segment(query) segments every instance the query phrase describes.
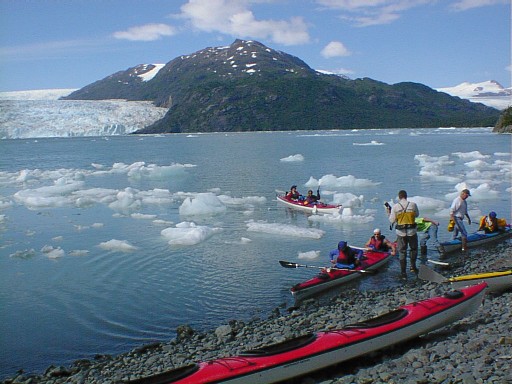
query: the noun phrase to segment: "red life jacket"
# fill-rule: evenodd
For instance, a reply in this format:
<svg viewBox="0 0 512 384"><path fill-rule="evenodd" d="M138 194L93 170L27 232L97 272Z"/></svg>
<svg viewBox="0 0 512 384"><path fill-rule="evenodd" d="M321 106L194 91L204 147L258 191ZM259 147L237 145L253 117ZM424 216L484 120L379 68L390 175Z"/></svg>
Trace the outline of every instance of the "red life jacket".
<svg viewBox="0 0 512 384"><path fill-rule="evenodd" d="M355 262L355 258L354 253L350 250L352 249L347 249L347 253L346 254L343 250L339 250L339 254L336 261L337 263L342 264L349 265L354 263Z"/></svg>
<svg viewBox="0 0 512 384"><path fill-rule="evenodd" d="M377 238L374 237L376 236L373 236L371 237L369 245L375 249L376 250L385 251L389 250L388 249L387 243L386 245L384 241L385 237L386 236L381 235Z"/></svg>

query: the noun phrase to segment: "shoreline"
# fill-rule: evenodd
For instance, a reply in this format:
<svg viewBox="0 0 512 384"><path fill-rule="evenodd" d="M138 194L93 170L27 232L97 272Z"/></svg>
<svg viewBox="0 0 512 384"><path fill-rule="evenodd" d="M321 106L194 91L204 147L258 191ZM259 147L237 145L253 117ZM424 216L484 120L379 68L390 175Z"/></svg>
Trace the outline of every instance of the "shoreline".
<svg viewBox="0 0 512 384"><path fill-rule="evenodd" d="M22 373L2 380L1 383L118 383L152 375L192 363L239 354L243 351L279 342L308 333L341 328L345 325L375 317L407 303L442 294L450 288L423 281L409 274L408 280L401 286L380 291L360 291L338 287L338 295L333 297L325 304L316 299L307 299L297 307L287 308L275 308L267 319L257 319L246 322L235 319L203 333L184 325L177 327L177 337L169 341L144 345L117 356L99 355L93 360L78 360L69 366L50 366L43 373L29 374ZM455 323L416 339L295 379L293 383L425 383L432 382L455 383L503 383L512 381L512 335L509 328L512 323L512 290L499 294L488 294L479 310ZM448 270L439 270L443 275L448 276L512 268L512 252L511 239L491 248L470 250L462 265ZM446 261L453 262L457 259L451 255Z"/></svg>

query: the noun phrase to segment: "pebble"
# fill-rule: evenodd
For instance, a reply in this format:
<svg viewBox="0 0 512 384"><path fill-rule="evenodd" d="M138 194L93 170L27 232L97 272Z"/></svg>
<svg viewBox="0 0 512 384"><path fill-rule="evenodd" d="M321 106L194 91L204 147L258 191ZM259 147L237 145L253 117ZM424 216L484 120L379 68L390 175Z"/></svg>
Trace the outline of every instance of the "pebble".
<svg viewBox="0 0 512 384"><path fill-rule="evenodd" d="M93 360L76 360L70 367L50 366L41 374L20 373L0 382L4 384L25 383L58 384L95 384L122 383L200 361L235 355L247 350L256 348L308 333L337 328L382 314L407 303L439 295L446 291L447 287L410 277L404 285L397 288L375 291L358 292L354 289L340 290L340 294L327 303L316 300L308 300L288 311L276 307L267 319L253 319L247 322L234 320L203 333L184 325L178 327L176 338L164 343L156 343L139 347L118 356L99 355ZM512 338L511 334L512 314L512 290L504 293L487 295L481 307L471 315L445 327L416 339L338 365L291 380L288 384L332 384L355 383L359 384L400 383L420 384L425 383L484 383L497 384L512 383ZM512 268L512 243L508 241L492 248L472 250L456 269L437 271L447 276L508 269ZM348 299L357 295L359 299L348 304Z"/></svg>

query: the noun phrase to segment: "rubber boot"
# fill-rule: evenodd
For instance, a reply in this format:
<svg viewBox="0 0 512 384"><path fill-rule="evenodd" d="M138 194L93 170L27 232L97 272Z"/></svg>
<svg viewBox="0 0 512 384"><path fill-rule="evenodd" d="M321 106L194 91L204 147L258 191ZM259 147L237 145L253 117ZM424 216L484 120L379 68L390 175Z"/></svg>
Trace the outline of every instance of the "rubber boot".
<svg viewBox="0 0 512 384"><path fill-rule="evenodd" d="M420 245L420 252L421 256L426 256L427 254L427 247L426 245L422 245L421 247Z"/></svg>
<svg viewBox="0 0 512 384"><path fill-rule="evenodd" d="M411 253L411 262L410 271L416 274L419 272L416 266L416 263L417 255L414 255L412 251Z"/></svg>
<svg viewBox="0 0 512 384"><path fill-rule="evenodd" d="M406 269L406 260L404 259L405 260L400 260L401 273L401 277L402 279L406 279L407 278Z"/></svg>
<svg viewBox="0 0 512 384"><path fill-rule="evenodd" d="M463 237L461 237L462 248L462 252L465 252L467 249L467 238Z"/></svg>

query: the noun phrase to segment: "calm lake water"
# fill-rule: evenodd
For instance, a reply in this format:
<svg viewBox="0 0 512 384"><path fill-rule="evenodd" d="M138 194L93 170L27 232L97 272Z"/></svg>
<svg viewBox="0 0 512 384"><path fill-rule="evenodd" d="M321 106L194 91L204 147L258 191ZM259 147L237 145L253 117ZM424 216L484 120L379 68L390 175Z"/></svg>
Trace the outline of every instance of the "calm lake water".
<svg viewBox="0 0 512 384"><path fill-rule="evenodd" d="M407 189L410 199L418 203L421 214L441 221L440 240L450 239L446 229L449 205L463 184L472 190L469 207L474 220L493 209L502 217L511 218L511 135L494 135L489 128L473 129L415 129L219 134L4 140L0 144L0 377L11 376L21 367L27 372L44 370L49 364L66 365L80 358L91 358L96 354L118 354L146 343L173 339L177 325L188 324L198 330L212 329L233 319L265 318L276 306L293 304L289 287L316 274L314 269L284 269L277 261L281 260L326 266L329 252L341 239L362 247L376 226L393 239L382 204L395 198L398 190ZM275 201L276 192L288 190L295 183L303 193L319 184L323 201L342 203L345 208L342 215L319 217L289 210ZM380 273L351 284L361 290L385 288L398 284L398 263L395 259ZM428 256L438 257L432 249Z"/></svg>

